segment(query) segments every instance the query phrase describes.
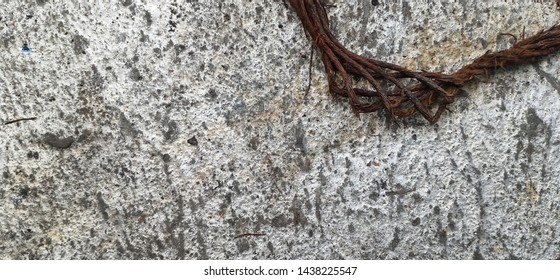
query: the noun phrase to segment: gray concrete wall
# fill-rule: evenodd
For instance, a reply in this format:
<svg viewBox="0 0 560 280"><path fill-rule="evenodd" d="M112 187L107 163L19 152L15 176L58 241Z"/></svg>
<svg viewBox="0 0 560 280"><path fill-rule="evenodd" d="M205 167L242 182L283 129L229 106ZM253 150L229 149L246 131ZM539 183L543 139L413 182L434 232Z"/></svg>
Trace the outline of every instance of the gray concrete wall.
<svg viewBox="0 0 560 280"><path fill-rule="evenodd" d="M327 85L319 59L313 59L311 90L307 96L310 45L294 13L280 1L125 0L85 1L40 0L34 1L3 0L0 9L0 119L4 122L29 116L37 119L0 126L0 258L35 259L149 258L154 259L504 259L552 259L560 256L560 88L558 55L490 77L486 83L470 84L437 125L429 125L419 117L403 120L397 129L382 113L355 118L344 101L335 102L327 95ZM416 69L451 71L489 50L500 50L512 44L512 38L498 33L531 34L558 23L560 16L554 1L384 1L375 7L371 1L331 1L337 5L328 9L335 33L351 50ZM30 54L19 53L24 42L34 51ZM265 235L234 238L244 233L261 233Z"/></svg>

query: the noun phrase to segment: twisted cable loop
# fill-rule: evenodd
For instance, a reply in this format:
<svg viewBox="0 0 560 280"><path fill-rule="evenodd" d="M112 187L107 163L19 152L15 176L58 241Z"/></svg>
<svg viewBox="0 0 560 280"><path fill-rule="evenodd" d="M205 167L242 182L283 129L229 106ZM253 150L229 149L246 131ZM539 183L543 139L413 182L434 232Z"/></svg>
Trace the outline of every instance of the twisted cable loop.
<svg viewBox="0 0 560 280"><path fill-rule="evenodd" d="M419 112L426 120L433 124L437 122L448 104L452 103L459 92L459 89L472 80L480 79L498 69L534 62L540 58L560 51L560 25L556 25L533 36L517 42L510 49L494 52L488 52L476 59L471 63L450 74L434 72L414 71L398 65L362 56L347 49L335 38L330 29L328 17L323 3L319 0L288 0L291 6L301 21L304 28L311 38L314 45L321 53L321 58L327 75L329 90L332 95L347 98L353 111L358 117L362 113L374 112L380 110L386 110L392 118L410 116ZM359 87L354 86L354 80L366 80L369 86Z"/></svg>

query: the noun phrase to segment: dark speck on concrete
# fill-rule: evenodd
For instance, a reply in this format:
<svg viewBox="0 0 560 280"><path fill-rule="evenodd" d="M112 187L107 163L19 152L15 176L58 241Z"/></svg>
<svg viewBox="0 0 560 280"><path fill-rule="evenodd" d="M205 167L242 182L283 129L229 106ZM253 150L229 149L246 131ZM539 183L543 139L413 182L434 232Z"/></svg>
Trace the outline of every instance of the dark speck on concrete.
<svg viewBox="0 0 560 280"><path fill-rule="evenodd" d="M484 260L484 258L480 252L478 248L477 248L473 255L473 259L476 260Z"/></svg>
<svg viewBox="0 0 560 280"><path fill-rule="evenodd" d="M393 236L393 238L389 245L390 249L394 251L399 244L400 242L399 233L399 229L397 228L396 227Z"/></svg>
<svg viewBox="0 0 560 280"><path fill-rule="evenodd" d="M140 71L136 68L132 68L129 74L129 77L134 81L138 81L142 80L142 77Z"/></svg>
<svg viewBox="0 0 560 280"><path fill-rule="evenodd" d="M147 11L145 11L144 17L146 21L146 24L149 26L151 26L153 21L152 22L152 17L150 13Z"/></svg>
<svg viewBox="0 0 560 280"><path fill-rule="evenodd" d="M215 89L211 88L205 95L205 97L209 99L210 100L215 100L218 96L218 95Z"/></svg>
<svg viewBox="0 0 560 280"><path fill-rule="evenodd" d="M447 244L447 231L443 229L440 229L437 234L438 240L440 244ZM441 224L437 225L441 228Z"/></svg>
<svg viewBox="0 0 560 280"><path fill-rule="evenodd" d="M172 120L167 123L167 131L164 132L164 136L166 140L172 140L176 136L178 129L178 125L176 121Z"/></svg>
<svg viewBox="0 0 560 280"><path fill-rule="evenodd" d="M277 227L285 227L290 223L284 214L280 214L272 219L271 224L272 226Z"/></svg>
<svg viewBox="0 0 560 280"><path fill-rule="evenodd" d="M530 107L527 111L526 116L527 125L526 132L529 138L531 138L537 136L538 134L543 132L543 130L540 126L544 127L544 123L542 119L538 116L535 109Z"/></svg>
<svg viewBox="0 0 560 280"><path fill-rule="evenodd" d="M61 149L65 149L70 147L74 141L74 139L72 136L63 138L51 133L46 133L43 137L43 141L47 144L53 147Z"/></svg>
<svg viewBox="0 0 560 280"><path fill-rule="evenodd" d="M89 41L83 36L79 35L74 35L76 36L73 36L72 40L74 52L77 55L83 54L87 53L85 51L89 45Z"/></svg>
<svg viewBox="0 0 560 280"><path fill-rule="evenodd" d="M161 49L159 48L153 48L152 50L156 56L156 57L160 58L158 57L161 57Z"/></svg>
<svg viewBox="0 0 560 280"><path fill-rule="evenodd" d="M315 215L319 224L322 220L322 213L321 215L322 204L321 200L322 190L321 188L317 188L315 191L315 199L314 203L315 209Z"/></svg>
<svg viewBox="0 0 560 280"><path fill-rule="evenodd" d="M133 137L137 137L139 133L134 127L134 125L128 120L124 114L124 113L121 112L120 115L119 123L120 123L121 130L125 135L129 135Z"/></svg>
<svg viewBox="0 0 560 280"><path fill-rule="evenodd" d="M253 137L249 142L249 147L253 149L253 150L257 150L258 147L260 143L260 138L257 136Z"/></svg>
<svg viewBox="0 0 560 280"><path fill-rule="evenodd" d="M133 4L129 6L128 7L130 11L131 11L132 15L136 15L136 6L137 5Z"/></svg>
<svg viewBox="0 0 560 280"><path fill-rule="evenodd" d="M109 214L108 216L107 210L109 207L103 199L102 196L101 192L98 192L96 196L98 204L99 211L101 212L103 219L108 220L109 218Z"/></svg>
<svg viewBox="0 0 560 280"><path fill-rule="evenodd" d="M456 225L454 221L453 220L453 215L452 213L448 213L448 226L449 230L453 230L452 231L456 229Z"/></svg>
<svg viewBox="0 0 560 280"><path fill-rule="evenodd" d="M298 123L295 127L295 148L305 152L305 146L306 142L305 135L305 129L301 120L300 119Z"/></svg>
<svg viewBox="0 0 560 280"><path fill-rule="evenodd" d="M196 146L198 145L198 141L194 135L193 137L192 137L186 141L188 142L186 143L189 143L191 145Z"/></svg>
<svg viewBox="0 0 560 280"><path fill-rule="evenodd" d="M176 30L177 26L177 22L172 20L168 20L170 21L168 22L170 27L168 31L170 32L174 32Z"/></svg>
<svg viewBox="0 0 560 280"><path fill-rule="evenodd" d="M197 211L199 207L195 200L191 199L189 199L189 205L191 212L195 212Z"/></svg>
<svg viewBox="0 0 560 280"><path fill-rule="evenodd" d="M21 189L20 190L19 194L22 199L26 199L29 196L30 192L30 188L28 187L24 187Z"/></svg>
<svg viewBox="0 0 560 280"><path fill-rule="evenodd" d="M516 147L515 160L518 160L519 159L519 155L523 149L523 143L520 139L517 143Z"/></svg>
<svg viewBox="0 0 560 280"><path fill-rule="evenodd" d="M34 159L38 159L39 157L39 156L38 152L34 151L30 151L27 153L27 157L31 159L33 158Z"/></svg>
<svg viewBox="0 0 560 280"><path fill-rule="evenodd" d="M324 186L327 184L328 180L328 179L324 174L322 170L320 170L319 175L319 181L323 187Z"/></svg>
<svg viewBox="0 0 560 280"><path fill-rule="evenodd" d="M171 158L169 154L163 154L162 157L163 161L167 163L171 161Z"/></svg>
<svg viewBox="0 0 560 280"><path fill-rule="evenodd" d="M246 251L250 249L250 245L248 240L244 239L239 239L237 242L238 251L241 253Z"/></svg>
<svg viewBox="0 0 560 280"><path fill-rule="evenodd" d="M353 224L350 224L348 227L348 231L351 233L355 233L356 229L355 231L355 228Z"/></svg>
<svg viewBox="0 0 560 280"><path fill-rule="evenodd" d="M186 47L185 45L179 44L174 46L176 56L177 55L178 55L182 53L184 50L185 52Z"/></svg>

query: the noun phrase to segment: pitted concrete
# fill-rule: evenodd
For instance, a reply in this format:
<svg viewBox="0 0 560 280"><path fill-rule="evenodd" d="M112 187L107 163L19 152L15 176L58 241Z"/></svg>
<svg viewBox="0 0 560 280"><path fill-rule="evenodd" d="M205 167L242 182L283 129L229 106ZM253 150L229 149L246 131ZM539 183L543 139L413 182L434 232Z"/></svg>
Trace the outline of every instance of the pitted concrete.
<svg viewBox="0 0 560 280"><path fill-rule="evenodd" d="M405 119L395 128L383 113L354 117L344 100L337 101L328 96L326 79L319 59L315 55L309 82L310 45L294 13L280 1L131 1L4 1L0 10L0 119L4 122L21 118L37 118L0 126L0 258L7 259L508 259L554 259L560 256L560 125L560 88L558 54L533 64L499 72L487 81L470 85L437 125L429 125L420 117ZM487 51L503 49L515 40L499 33L515 34L520 38L558 23L560 15L555 4L530 1L374 1L334 1L328 10L334 32L351 50L416 69L452 71ZM24 42L33 50L28 54L20 52ZM260 236L239 236L248 233L265 234Z"/></svg>

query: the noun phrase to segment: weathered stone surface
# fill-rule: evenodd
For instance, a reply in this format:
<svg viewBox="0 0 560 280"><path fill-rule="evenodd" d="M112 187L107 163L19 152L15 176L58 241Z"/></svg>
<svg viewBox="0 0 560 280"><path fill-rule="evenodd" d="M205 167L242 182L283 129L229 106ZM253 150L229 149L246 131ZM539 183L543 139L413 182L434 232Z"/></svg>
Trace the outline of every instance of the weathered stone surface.
<svg viewBox="0 0 560 280"><path fill-rule="evenodd" d="M0 258L30 259L91 258L240 259L264 258L277 259L446 259L497 258L550 259L560 257L560 88L558 55L507 72L499 71L486 82L470 85L437 125L428 125L421 117L406 119L396 129L383 114L364 115L358 121L344 102L334 102L327 94L327 85L319 59L314 58L310 93L305 95L309 74L310 45L295 15L280 1L115 1L48 1L4 1L0 10L0 118L2 122L30 116L38 119L1 126L0 140ZM559 22L560 14L553 1L409 1L339 1L328 10L335 33L352 50L413 68L446 71L456 69L484 52L508 47L514 38L498 33L531 34ZM33 51L30 55L18 52L26 41ZM267 235L233 238L247 232Z"/></svg>

